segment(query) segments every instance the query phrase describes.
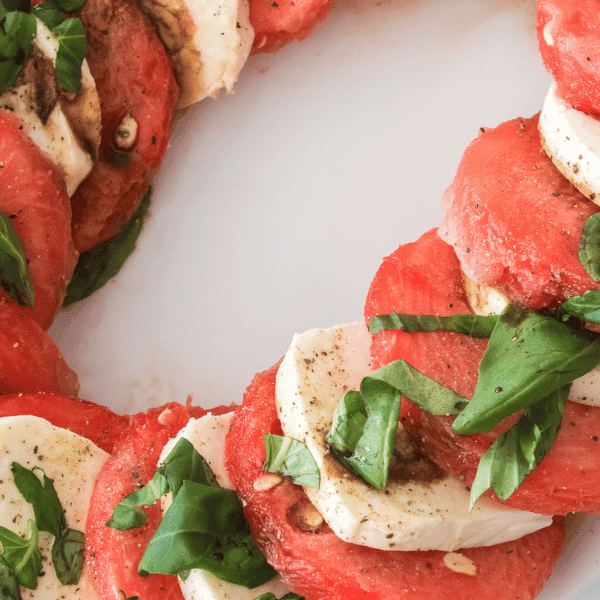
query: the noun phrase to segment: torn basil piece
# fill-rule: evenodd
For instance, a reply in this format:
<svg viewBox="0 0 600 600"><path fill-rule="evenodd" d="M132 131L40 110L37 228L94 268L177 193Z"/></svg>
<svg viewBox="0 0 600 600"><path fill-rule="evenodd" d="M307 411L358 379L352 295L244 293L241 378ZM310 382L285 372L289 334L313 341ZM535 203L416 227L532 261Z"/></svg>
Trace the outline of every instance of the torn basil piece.
<svg viewBox="0 0 600 600"><path fill-rule="evenodd" d="M468 335L475 338L489 338L498 319L497 315L485 316L467 314L455 315L443 317L432 315L412 315L393 312L389 314L376 315L369 321L369 331L374 334L384 331L401 329L407 333L419 332L450 331Z"/></svg>
<svg viewBox="0 0 600 600"><path fill-rule="evenodd" d="M320 489L320 472L317 464L312 454L305 444L292 438L266 433L264 437L266 453L266 459L262 469L267 472L291 477L295 484Z"/></svg>
<svg viewBox="0 0 600 600"><path fill-rule="evenodd" d="M58 43L58 48L55 61L56 72L56 76L58 84L69 91L75 93L79 92L81 88L82 64L87 52L87 45L85 33L82 22L76 18L68 18L53 29L52 32L57 35Z"/></svg>
<svg viewBox="0 0 600 600"><path fill-rule="evenodd" d="M590 276L596 281L600 281L600 213L595 213L587 218L585 223L580 242L578 254L580 262L583 267Z"/></svg>
<svg viewBox="0 0 600 600"><path fill-rule="evenodd" d="M2 557L0 553L0 600L22 600L19 583L16 577L10 567Z"/></svg>
<svg viewBox="0 0 600 600"><path fill-rule="evenodd" d="M2 550L1 558L8 567L20 585L28 589L37 589L38 581L38 577L42 569L42 558L38 544L38 529L35 521L30 519L28 522L28 535L24 538L4 527L0 526L0 546Z"/></svg>
<svg viewBox="0 0 600 600"><path fill-rule="evenodd" d="M523 415L515 425L498 437L486 453L481 457L476 476L471 489L470 510L484 492L491 488L501 500L505 500L512 495L525 480L528 475L538 466L551 448L561 423L570 388L569 383L548 396L525 409Z"/></svg>
<svg viewBox="0 0 600 600"><path fill-rule="evenodd" d="M190 481L185 481L165 515L156 533L148 545L138 567L139 572L174 574L196 568L207 570L222 580L252 588L267 582L275 576L275 572L254 544L239 499L234 491L208 486Z"/></svg>
<svg viewBox="0 0 600 600"><path fill-rule="evenodd" d="M575 317L586 321L591 324L600 325L600 290L590 290L581 295L575 296L562 303L558 311L558 318L565 321L571 317Z"/></svg>
<svg viewBox="0 0 600 600"><path fill-rule="evenodd" d="M35 294L33 285L30 275L23 245L8 216L0 210L0 284L8 294L12 298L22 305L33 307L35 300Z"/></svg>
<svg viewBox="0 0 600 600"><path fill-rule="evenodd" d="M403 360L397 360L375 371L361 382L360 391L350 391L342 399L335 410L331 429L326 439L331 450L342 463L369 484L381 490L387 485L397 429L402 394L425 410L436 415L456 414L466 406L468 400L422 374Z"/></svg>
<svg viewBox="0 0 600 600"><path fill-rule="evenodd" d="M539 315L532 311L511 305L503 311L491 337L486 351L480 363L479 375L473 398L453 423L452 430L459 434L469 434L489 431L504 418L541 400L551 393L588 372L600 363L600 339L593 339L555 319Z"/></svg>

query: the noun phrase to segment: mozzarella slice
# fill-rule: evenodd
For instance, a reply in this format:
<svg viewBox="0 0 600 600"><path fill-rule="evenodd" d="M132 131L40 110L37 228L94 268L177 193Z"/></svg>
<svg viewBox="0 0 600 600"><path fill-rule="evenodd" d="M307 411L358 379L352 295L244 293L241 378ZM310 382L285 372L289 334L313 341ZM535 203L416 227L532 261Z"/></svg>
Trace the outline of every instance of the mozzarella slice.
<svg viewBox="0 0 600 600"><path fill-rule="evenodd" d="M85 60L82 69L82 91L77 96L83 100L83 104L80 108L84 115L77 115L78 120L87 127L98 128L86 135L86 140L81 140L74 131L70 122L70 118L74 111L70 110L67 105L76 106L75 99L72 105L66 100L58 99L47 118L41 119L37 111L36 82L26 77L19 78L17 85L0 96L0 108L14 112L22 121L26 132L32 139L64 173L67 190L70 197L92 169L92 157L83 148L82 143L87 143L88 139L99 142L100 115L99 102L95 84ZM58 41L42 22L38 20L35 45L45 59L55 63L58 46Z"/></svg>
<svg viewBox="0 0 600 600"><path fill-rule="evenodd" d="M553 82L546 97L539 119L539 127L542 138L542 146L560 172L582 193L595 203L600 205L600 121L594 117L573 108L559 97L556 92L556 84Z"/></svg>
<svg viewBox="0 0 600 600"><path fill-rule="evenodd" d="M152 21L157 28L171 60L180 89L180 97L176 108L182 108L207 97L216 97L220 89L224 88L230 92L250 52L254 37L254 32L249 19L249 0L140 0L139 7Z"/></svg>
<svg viewBox="0 0 600 600"><path fill-rule="evenodd" d="M0 496L2 503L0 513L0 524L20 535L26 531L28 519L35 519L31 505L27 503L14 484L11 466L13 461L27 468L40 467L48 477L54 480L54 487L65 511L67 526L84 532L89 504L95 479L108 455L88 440L67 430L56 427L43 419L31 416L0 417ZM57 579L52 565L51 548L54 538L48 533L40 532L39 537L41 551L44 558L42 575L38 580L38 588L34 590L21 589L23 599L50 599L79 600L83 598L92 600L98 597L93 582L91 572L85 565L78 585L63 586Z"/></svg>
<svg viewBox="0 0 600 600"><path fill-rule="evenodd" d="M193 419L165 446L159 461L163 461L179 439L183 437L192 443L198 452L205 458L215 475L219 484L224 488L233 489L232 485L224 465L225 437L229 430L233 412L220 416L214 416L209 414L199 419ZM251 590L242 586L223 581L208 572L198 569L193 569L185 581L179 580L181 589L186 600L253 600L260 595L271 591L278 599L290 591L278 576L269 582ZM162 503L163 512L167 510L171 500L170 494Z"/></svg>
<svg viewBox="0 0 600 600"><path fill-rule="evenodd" d="M335 533L344 541L385 550L455 550L460 548L492 545L518 538L551 524L551 517L512 509L486 498L478 501L473 511L469 513L469 492L463 483L448 476L440 480L423 483L412 481L391 481L384 490L376 490L349 473L330 455L325 441L337 403L349 389L359 389L362 378L370 373L369 352L371 338L363 322L325 329L313 329L295 337L279 369L276 384L276 395L278 411L284 435L303 441L312 453L321 471L321 489L305 488L305 492Z"/></svg>

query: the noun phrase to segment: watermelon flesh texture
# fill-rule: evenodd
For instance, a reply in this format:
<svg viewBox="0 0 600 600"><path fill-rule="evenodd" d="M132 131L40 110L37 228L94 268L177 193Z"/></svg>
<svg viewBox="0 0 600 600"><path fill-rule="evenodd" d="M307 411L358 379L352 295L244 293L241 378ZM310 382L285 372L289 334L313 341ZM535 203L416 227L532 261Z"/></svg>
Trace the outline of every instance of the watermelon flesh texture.
<svg viewBox="0 0 600 600"><path fill-rule="evenodd" d="M469 145L462 158L453 182L445 192L443 201L446 212L439 229L440 237L453 246L465 274L475 282L502 290L517 304L537 310L546 307L553 309L570 297L600 287L587 273L579 261L578 250L586 219L600 209L580 193L561 175L541 149L537 115L528 119L521 118L506 122L493 129L486 129Z"/></svg>
<svg viewBox="0 0 600 600"><path fill-rule="evenodd" d="M73 211L73 238L78 251L83 252L116 235L138 207L160 165L170 137L174 108L179 92L167 54L156 31L141 13L134 2L127 0L88 0L78 15L84 24L88 46L87 60L97 86L102 114L102 134L99 155L91 173L76 191L71 200ZM128 149L122 149L115 142L117 130L126 117L132 117L137 126L134 145Z"/></svg>
<svg viewBox="0 0 600 600"><path fill-rule="evenodd" d="M78 257L71 236L71 211L69 198L61 172L24 132L20 120L13 114L0 109L0 154L2 161L0 172L0 209L9 217L14 228L22 242L35 292L35 301L33 309L22 307L44 330L50 327L62 303ZM1 296L7 300L7 296L2 290Z"/></svg>
<svg viewBox="0 0 600 600"><path fill-rule="evenodd" d="M505 503L516 508L547 514L564 514L574 511L600 513L600 408L567 402L563 423L552 448L536 470L532 472L522 485ZM390 256L385 258L372 283L366 300L365 315L367 321L374 315L393 311L414 314L435 314L440 315L472 313L466 301L462 287L460 266L450 247L437 237L433 229L414 243L401 246ZM472 397L477 379L478 366L488 341L451 332L413 333L392 331L376 334L371 349L372 362L376 368L397 359L404 359L422 373L468 398ZM509 428L518 417L510 417L488 433L461 436L452 432L451 427L454 417L432 416L403 397L401 416L405 428L424 452L443 469L472 485L480 458L501 432Z"/></svg>
<svg viewBox="0 0 600 600"><path fill-rule="evenodd" d="M466 549L460 552L475 563L477 572L474 577L450 570L443 562L446 552L437 551L419 552L382 551L343 542L325 525L315 531L307 531L299 527L293 515L309 503L302 489L286 480L268 491L256 491L253 484L262 474L262 465L265 459L263 433L282 434L275 404L275 381L278 365L270 369L257 375L246 391L243 403L236 411L226 442L226 457L228 469L234 485L245 505L245 513L250 523L253 536L269 562L279 571L290 588L307 600L443 600L458 596L463 600L531 600L539 593L559 554L563 539L562 520L558 520L551 526L515 541L488 547Z"/></svg>
<svg viewBox="0 0 600 600"><path fill-rule="evenodd" d="M253 27L255 34L252 50L253 55L260 52L272 52L295 40L301 41L307 37L316 25L325 18L334 0L250 0L250 21Z"/></svg>
<svg viewBox="0 0 600 600"><path fill-rule="evenodd" d="M579 110L600 116L600 13L597 0L537 0L537 31L540 51L545 66L556 82L559 96Z"/></svg>

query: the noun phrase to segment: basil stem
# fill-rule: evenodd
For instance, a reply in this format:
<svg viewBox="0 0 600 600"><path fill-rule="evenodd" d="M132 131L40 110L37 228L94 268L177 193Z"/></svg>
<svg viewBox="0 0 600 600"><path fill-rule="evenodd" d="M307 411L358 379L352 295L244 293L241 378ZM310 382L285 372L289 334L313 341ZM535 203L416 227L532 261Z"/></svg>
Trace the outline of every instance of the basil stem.
<svg viewBox="0 0 600 600"><path fill-rule="evenodd" d="M263 467L263 471L291 477L295 484L320 489L320 470L310 451L305 444L295 439L267 433L264 437L266 452L266 459Z"/></svg>

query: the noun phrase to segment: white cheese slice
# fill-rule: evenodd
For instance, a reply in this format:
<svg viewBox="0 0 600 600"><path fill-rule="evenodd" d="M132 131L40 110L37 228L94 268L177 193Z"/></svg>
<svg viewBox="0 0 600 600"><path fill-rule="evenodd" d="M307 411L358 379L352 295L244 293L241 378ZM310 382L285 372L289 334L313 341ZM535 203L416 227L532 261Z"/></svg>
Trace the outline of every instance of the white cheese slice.
<svg viewBox="0 0 600 600"><path fill-rule="evenodd" d="M325 441L337 403L348 390L359 389L362 378L370 373L369 352L371 337L363 322L325 329L314 329L295 336L278 372L276 390L278 412L285 435L303 441L312 453L321 471L321 489L306 487L305 492L335 533L346 542L387 550L455 550L461 548L491 545L518 538L551 524L551 517L512 509L486 498L480 500L469 514L469 492L463 483L450 477L424 484L407 481L391 481L384 490L376 490L348 473L337 463L334 467Z"/></svg>
<svg viewBox="0 0 600 600"><path fill-rule="evenodd" d="M12 111L23 121L25 131L32 139L51 159L63 171L68 193L70 197L92 169L92 158L82 147L70 124L66 114L61 107L61 103L57 102L45 121L41 120L35 110L35 87L33 82L28 81L7 91L0 96L0 108ZM58 42L56 38L41 21L37 20L37 32L35 44L46 58L55 62L58 46ZM95 84L85 60L82 69L82 86L97 96Z"/></svg>
<svg viewBox="0 0 600 600"><path fill-rule="evenodd" d="M542 146L560 172L581 192L595 203L600 205L600 121L594 117L573 108L558 96L556 90L556 84L552 83L543 105L539 120L539 127L542 138Z"/></svg>
<svg viewBox="0 0 600 600"><path fill-rule="evenodd" d="M225 438L230 426L233 413L229 413L221 416L214 416L209 414L199 419L193 419L179 432L177 436L168 442L160 457L160 463L164 460L181 436L191 442L195 448L207 461L221 486L228 489L234 489L224 466ZM184 597L188 600L254 600L257 596L271 591L278 599L290 591L278 576L269 582L251 590L242 586L223 581L208 572L198 569L193 569L185 581L179 580L180 586ZM172 499L169 494L162 502L162 510L166 511Z"/></svg>
<svg viewBox="0 0 600 600"><path fill-rule="evenodd" d="M44 419L31 416L0 417L0 497L2 501L0 513L0 524L20 535L26 532L28 519L34 519L33 510L16 488L11 470L12 461L29 469L40 467L48 477L54 480L54 487L64 509L68 527L85 532L85 524L95 479L108 454L86 439L67 430L56 427ZM63 586L57 579L52 565L51 548L54 538L48 533L40 532L39 537L41 551L44 558L43 567L44 574L39 578L37 590L21 589L23 599L49 599L80 600L84 598L91 600L98 598L90 571L85 565L78 585Z"/></svg>
<svg viewBox="0 0 600 600"><path fill-rule="evenodd" d="M143 12L149 17L157 28L171 61L180 89L180 96L176 108L183 108L207 97L216 97L221 89L231 92L241 70L249 55L254 38L254 32L250 21L248 0L140 0L138 4Z"/></svg>

